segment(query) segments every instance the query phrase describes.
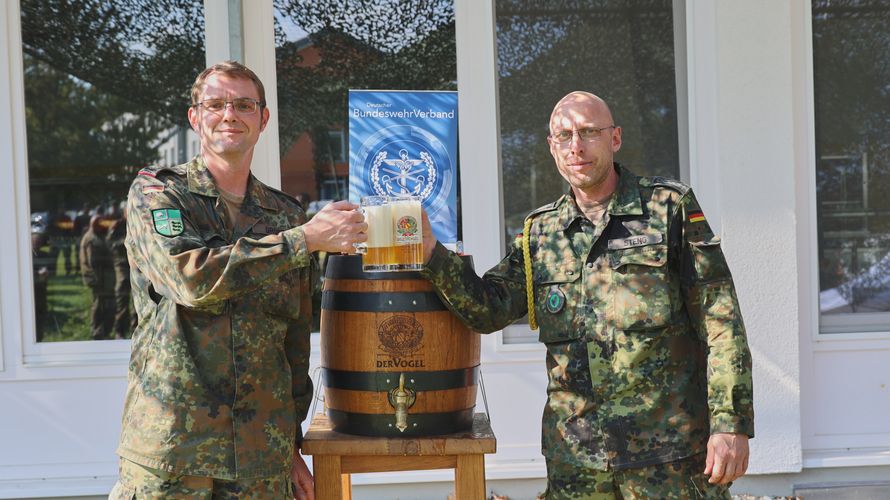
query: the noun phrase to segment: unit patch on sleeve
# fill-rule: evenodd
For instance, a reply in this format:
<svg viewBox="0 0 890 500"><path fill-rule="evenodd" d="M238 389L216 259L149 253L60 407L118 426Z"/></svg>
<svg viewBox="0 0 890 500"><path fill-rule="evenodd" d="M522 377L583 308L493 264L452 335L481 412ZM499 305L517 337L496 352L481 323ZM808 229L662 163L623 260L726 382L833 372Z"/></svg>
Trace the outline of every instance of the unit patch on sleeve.
<svg viewBox="0 0 890 500"><path fill-rule="evenodd" d="M184 228L181 216L180 210L176 209L156 209L152 211L153 224L156 232L164 236L171 237L176 236L182 233Z"/></svg>

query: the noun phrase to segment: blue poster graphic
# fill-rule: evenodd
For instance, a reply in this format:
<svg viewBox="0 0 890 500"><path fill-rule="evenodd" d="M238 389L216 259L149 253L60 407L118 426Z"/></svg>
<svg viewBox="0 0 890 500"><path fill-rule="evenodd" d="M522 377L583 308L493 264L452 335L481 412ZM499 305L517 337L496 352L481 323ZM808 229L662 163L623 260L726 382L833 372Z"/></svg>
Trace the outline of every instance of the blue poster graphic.
<svg viewBox="0 0 890 500"><path fill-rule="evenodd" d="M364 195L413 195L421 197L422 204L430 219L433 231L439 241L452 244L457 241L456 177L457 173L457 93L450 91L380 91L350 90L348 96L349 118L349 199L357 204Z"/></svg>

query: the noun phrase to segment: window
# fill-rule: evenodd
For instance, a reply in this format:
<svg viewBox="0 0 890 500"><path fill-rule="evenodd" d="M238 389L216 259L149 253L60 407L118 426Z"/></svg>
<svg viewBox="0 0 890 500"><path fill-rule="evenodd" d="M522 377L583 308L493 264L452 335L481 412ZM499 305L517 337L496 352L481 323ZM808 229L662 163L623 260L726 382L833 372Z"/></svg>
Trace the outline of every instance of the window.
<svg viewBox="0 0 890 500"><path fill-rule="evenodd" d="M333 1L280 0L274 3L282 190L303 199L305 206L315 206L327 199L348 197L344 188L348 183L348 159L345 133L347 120L347 90L352 89L410 90L456 90L455 26L453 0L427 0L423 1L391 0L376 2L377 8L371 9Z"/></svg>
<svg viewBox="0 0 890 500"><path fill-rule="evenodd" d="M569 189L556 170L546 141L551 110L560 97L574 90L585 90L600 96L610 105L616 124L622 126L623 145L615 159L639 175L662 175L678 179L680 172L675 78L673 9L671 0L648 1L612 0L586 4L561 0L549 1L497 0L496 19L500 113L504 228L508 245L521 230L524 218L531 210L557 199ZM505 343L534 340L517 332L505 332Z"/></svg>
<svg viewBox="0 0 890 500"><path fill-rule="evenodd" d="M812 5L813 56L815 103L816 185L818 240L820 330L824 333L886 331L890 301L890 35L886 28L890 22L890 6L886 2L863 0L813 0Z"/></svg>
<svg viewBox="0 0 890 500"><path fill-rule="evenodd" d="M184 157L184 135L188 129L186 114L191 84L204 66L204 26L203 3L190 0L169 0L161 3L138 0L84 1L21 0L27 147L35 307L36 340L40 342L103 339L130 336L132 328L128 288L129 281L125 255L119 252L125 231L120 210L137 170L152 163L176 163ZM79 258L81 243L86 238L95 251L87 261Z"/></svg>

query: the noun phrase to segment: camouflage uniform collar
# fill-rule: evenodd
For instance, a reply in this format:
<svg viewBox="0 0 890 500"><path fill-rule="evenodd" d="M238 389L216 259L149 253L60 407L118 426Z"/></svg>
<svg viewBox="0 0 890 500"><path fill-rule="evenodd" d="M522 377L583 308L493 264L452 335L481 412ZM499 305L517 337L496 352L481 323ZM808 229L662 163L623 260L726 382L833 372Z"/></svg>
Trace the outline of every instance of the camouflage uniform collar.
<svg viewBox="0 0 890 500"><path fill-rule="evenodd" d="M186 165L189 192L210 197L219 197L219 193L214 179L201 156L197 155L190 161Z"/></svg>
<svg viewBox="0 0 890 500"><path fill-rule="evenodd" d="M633 173L622 167L618 163L614 163L614 167L619 176L615 191L609 203L607 211L611 216L632 215L639 215L643 213L642 203L637 183L637 178ZM586 218L575 202L574 192L570 188L567 194L562 197L557 203L559 207L559 219L562 223L564 230L568 230L575 221Z"/></svg>
<svg viewBox="0 0 890 500"><path fill-rule="evenodd" d="M204 196L218 198L220 193L213 177L202 157L198 155L186 164L189 190L190 192ZM260 215L259 207L272 210L277 207L266 186L250 173L244 199L242 210L249 214Z"/></svg>
<svg viewBox="0 0 890 500"><path fill-rule="evenodd" d="M643 206L638 184L637 175L616 163L614 165L616 170L619 175L619 179L616 189L616 194L612 199L609 206L608 211L610 215L639 215L643 214Z"/></svg>
<svg viewBox="0 0 890 500"><path fill-rule="evenodd" d="M568 193L564 195L558 202L559 208L559 212L558 220L561 221L562 229L566 231L577 221L585 219L585 217L581 212L576 203L574 195L570 188Z"/></svg>

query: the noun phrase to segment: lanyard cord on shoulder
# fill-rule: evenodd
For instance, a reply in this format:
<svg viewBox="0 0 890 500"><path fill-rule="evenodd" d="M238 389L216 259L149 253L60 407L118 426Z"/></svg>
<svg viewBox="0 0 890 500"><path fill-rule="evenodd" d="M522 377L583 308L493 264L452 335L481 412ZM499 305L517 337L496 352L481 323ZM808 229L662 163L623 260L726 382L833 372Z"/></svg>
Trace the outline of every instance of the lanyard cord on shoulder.
<svg viewBox="0 0 890 500"><path fill-rule="evenodd" d="M532 218L528 217L525 221L523 231L522 240L522 246L524 265L526 290L527 294L528 322L531 330L536 330L538 327L535 316L534 291L533 286L531 257L530 246L530 233Z"/></svg>

